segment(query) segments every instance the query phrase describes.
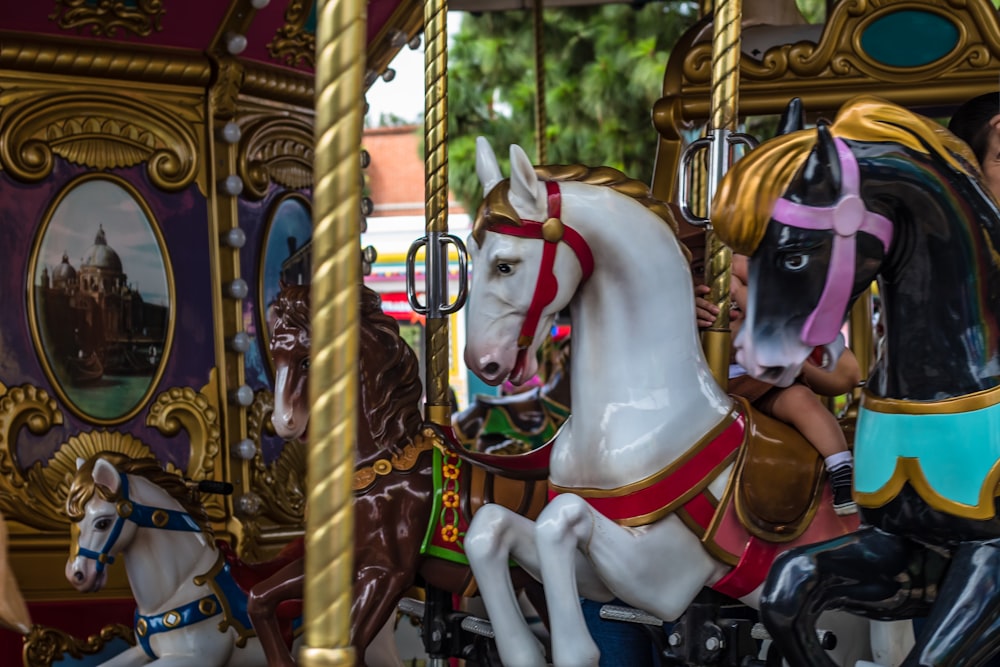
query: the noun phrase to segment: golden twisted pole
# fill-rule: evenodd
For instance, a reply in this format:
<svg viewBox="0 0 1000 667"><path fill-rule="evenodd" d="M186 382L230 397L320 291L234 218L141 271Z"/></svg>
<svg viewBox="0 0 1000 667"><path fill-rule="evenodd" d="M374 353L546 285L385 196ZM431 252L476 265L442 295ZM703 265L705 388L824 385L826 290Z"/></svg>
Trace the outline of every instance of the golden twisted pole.
<svg viewBox="0 0 1000 667"><path fill-rule="evenodd" d="M742 0L716 0L713 19L712 108L709 130L713 137L709 174L708 196L710 200L729 165L730 147L726 137L737 129L741 17L742 13ZM731 346L729 313L731 270L731 251L718 240L710 227L706 232L706 282L710 288L709 301L719 307L719 315L714 326L704 332L703 339L707 359L715 377L722 387L727 388Z"/></svg>
<svg viewBox="0 0 1000 667"><path fill-rule="evenodd" d="M447 254L439 254L438 235L447 233L448 226L447 75L447 0L426 0L424 7L425 31L425 168L426 228L428 237L426 269L429 277L428 285L447 286ZM451 407L449 400L449 335L447 315L438 314L434 308L429 311L425 327L426 387L426 417L431 422L450 426ZM445 300L447 290L443 288L441 299ZM435 297L428 293L428 303Z"/></svg>
<svg viewBox="0 0 1000 667"><path fill-rule="evenodd" d="M359 346L359 306L360 162L363 74L365 64L366 0L319 0L316 39L316 119L315 124L313 270L311 294L312 349L309 388L311 400L308 453L308 507L306 527L305 597L304 601L305 647L300 651L299 664L308 667L349 666L355 663L349 628L352 591L354 519L351 489L356 432L357 378Z"/></svg>
<svg viewBox="0 0 1000 667"><path fill-rule="evenodd" d="M535 92L535 123L537 158L539 164L547 164L546 114L545 95L544 46L543 30L544 24L543 8L544 0L534 0L533 5L534 66L536 87Z"/></svg>

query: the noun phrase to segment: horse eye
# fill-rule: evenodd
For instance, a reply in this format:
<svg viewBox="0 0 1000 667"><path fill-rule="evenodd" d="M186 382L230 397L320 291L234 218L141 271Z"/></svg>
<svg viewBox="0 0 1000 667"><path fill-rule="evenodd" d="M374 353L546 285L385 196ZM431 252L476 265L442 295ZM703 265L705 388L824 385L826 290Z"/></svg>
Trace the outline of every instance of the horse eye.
<svg viewBox="0 0 1000 667"><path fill-rule="evenodd" d="M103 518L96 521L94 526L96 530L104 531L108 529L111 524L111 519Z"/></svg>
<svg viewBox="0 0 1000 667"><path fill-rule="evenodd" d="M809 263L809 257L807 254L799 253L786 255L781 261L782 267L787 270L792 271L802 271Z"/></svg>
<svg viewBox="0 0 1000 667"><path fill-rule="evenodd" d="M300 368L303 370L308 370L310 366L310 359L308 358L304 358L300 363Z"/></svg>
<svg viewBox="0 0 1000 667"><path fill-rule="evenodd" d="M512 268L510 264L502 262L497 264L497 271L502 274L506 275L512 273Z"/></svg>

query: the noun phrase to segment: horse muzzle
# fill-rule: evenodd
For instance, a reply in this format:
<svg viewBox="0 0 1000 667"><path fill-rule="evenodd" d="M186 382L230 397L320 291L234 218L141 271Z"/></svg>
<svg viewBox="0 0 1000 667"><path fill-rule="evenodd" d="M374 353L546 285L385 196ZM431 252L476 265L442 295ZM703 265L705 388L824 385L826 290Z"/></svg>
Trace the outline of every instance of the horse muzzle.
<svg viewBox="0 0 1000 667"><path fill-rule="evenodd" d="M80 593L91 593L100 591L105 585L107 581L107 568L98 573L94 562L80 557L68 559L65 571L65 575L70 584Z"/></svg>

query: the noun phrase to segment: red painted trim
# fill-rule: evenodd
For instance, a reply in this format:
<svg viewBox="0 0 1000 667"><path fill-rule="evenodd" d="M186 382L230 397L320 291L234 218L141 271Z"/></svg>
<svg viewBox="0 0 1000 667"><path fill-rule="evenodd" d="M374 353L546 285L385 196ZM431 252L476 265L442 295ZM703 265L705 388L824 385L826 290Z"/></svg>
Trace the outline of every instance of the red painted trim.
<svg viewBox="0 0 1000 667"><path fill-rule="evenodd" d="M695 496L683 506L690 516L703 530L707 530L715 514L717 505L712 502L704 493L700 493Z"/></svg>
<svg viewBox="0 0 1000 667"><path fill-rule="evenodd" d="M700 487L719 465L743 443L744 419L742 413L720 434L697 452L677 470L644 488L619 496L597 497L583 497L587 502L604 516L616 521L622 521L651 514L677 502L692 489ZM558 493L550 489L549 494L550 502Z"/></svg>
<svg viewBox="0 0 1000 667"><path fill-rule="evenodd" d="M764 541L754 536L750 536L748 544L741 557L739 563L715 584L711 586L712 589L736 599L746 596L762 584L774 560L779 552L781 545Z"/></svg>
<svg viewBox="0 0 1000 667"><path fill-rule="evenodd" d="M581 266L583 277L581 282L586 282L594 270L593 254L587 243L579 233L563 223L562 239L555 242L546 241L543 250L537 283L519 335L518 346L523 349L528 347L533 339L543 308L553 301L558 291L558 281L553 271L558 241L565 242L575 254ZM520 225L512 224L496 224L489 229L494 232L523 238L544 239L543 222L522 219ZM558 182L546 181L548 218L561 219L561 196Z"/></svg>

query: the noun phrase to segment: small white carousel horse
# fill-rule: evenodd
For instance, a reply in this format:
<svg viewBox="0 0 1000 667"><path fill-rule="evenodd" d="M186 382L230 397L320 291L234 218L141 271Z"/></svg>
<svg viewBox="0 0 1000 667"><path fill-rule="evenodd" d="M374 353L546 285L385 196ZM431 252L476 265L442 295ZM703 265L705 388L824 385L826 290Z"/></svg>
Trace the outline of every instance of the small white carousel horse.
<svg viewBox="0 0 1000 667"><path fill-rule="evenodd" d="M706 585L756 607L762 581L775 555L789 546L849 533L857 521L835 516L814 450L807 469L809 497L791 525L771 524L773 542L760 538L762 523L748 529L737 517L749 519L758 500L795 473L785 472L785 451L792 451L794 431L759 414L726 394L715 382L704 359L696 332L690 267L675 237L675 225L665 205L650 198L646 186L608 168L533 167L520 147L511 146L511 179L505 182L487 141L479 139L476 168L486 193L469 245L474 265L465 359L468 367L492 385L508 379L517 385L536 373L535 350L560 309L571 307L574 346L570 358L572 415L551 445L550 502L535 522L495 505L485 506L474 518L464 542L506 666L545 665L545 657L517 609L507 570L511 558L543 583L549 610L553 662L558 666L598 665L599 650L588 634L578 597L605 602L615 597L667 620L677 619ZM768 426L782 433L776 468L759 474L742 464L756 439L746 434ZM868 647L867 622L840 632L838 664L851 665Z"/></svg>
<svg viewBox="0 0 1000 667"><path fill-rule="evenodd" d="M85 461L78 459L78 470L72 482L66 505L72 524L71 554L66 567L67 580L80 592L97 592L107 581L107 568L121 555L127 556L125 565L137 604L135 631L138 644L103 664L107 667L124 667L144 664L210 667L233 665L266 667L267 663L246 614L246 596L235 583L229 562L213 542L204 511L182 479L165 472L154 459L136 459L105 451Z"/></svg>

